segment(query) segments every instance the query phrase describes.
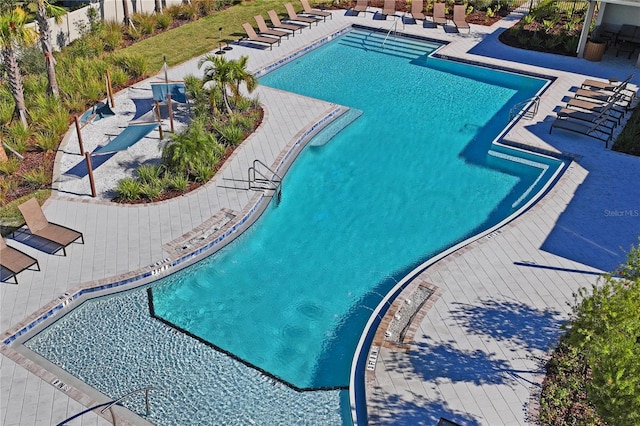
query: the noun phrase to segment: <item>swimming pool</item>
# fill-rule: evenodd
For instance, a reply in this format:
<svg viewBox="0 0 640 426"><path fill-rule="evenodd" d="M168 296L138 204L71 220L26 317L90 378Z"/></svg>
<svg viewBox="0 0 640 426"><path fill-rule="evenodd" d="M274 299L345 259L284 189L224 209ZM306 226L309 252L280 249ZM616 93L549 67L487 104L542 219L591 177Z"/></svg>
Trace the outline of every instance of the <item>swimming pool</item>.
<svg viewBox="0 0 640 426"><path fill-rule="evenodd" d="M265 77L261 82L363 110L364 114L326 145L312 144L297 159L283 182L282 202L272 205L254 226L231 245L202 262L153 285L153 302L156 315L299 389L343 388L347 386L350 363L361 329L382 296L409 270L442 250L497 223L525 203L522 194L534 195L558 162L535 157L528 162L512 161L519 153L491 148L491 141L506 126L510 106L537 93L544 81L430 58L423 53L409 59L363 46L368 34L351 33L351 38L342 38ZM84 303L26 345L109 395L116 396L157 381L170 400L155 419L184 418L204 406L213 407L214 415L231 411L239 420L254 415L282 424L302 416L312 424L335 424L340 398L338 391L298 393L180 333L148 317L146 291L140 290ZM98 348L110 344L102 353L124 361L97 368L102 356L93 349L71 361L68 354L78 348ZM292 412L279 417L262 413L285 404ZM357 74L342 73L330 81L338 62L341 69L358 69ZM154 371L166 371L170 381L155 376ZM92 320L99 311L105 322ZM128 365L146 366L132 372ZM286 85L297 81L303 84L295 88ZM215 386L222 394L209 394ZM204 422L213 420L204 413Z"/></svg>

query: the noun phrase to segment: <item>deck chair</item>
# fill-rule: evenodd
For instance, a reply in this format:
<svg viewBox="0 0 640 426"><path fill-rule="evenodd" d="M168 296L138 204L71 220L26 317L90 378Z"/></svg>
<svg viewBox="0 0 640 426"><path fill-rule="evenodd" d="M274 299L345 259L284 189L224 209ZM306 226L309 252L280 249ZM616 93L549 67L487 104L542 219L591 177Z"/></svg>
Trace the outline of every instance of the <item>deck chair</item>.
<svg viewBox="0 0 640 426"><path fill-rule="evenodd" d="M364 12L366 13L369 6L368 1L369 0L357 0L355 5L350 10L356 13L358 16L360 12Z"/></svg>
<svg viewBox="0 0 640 426"><path fill-rule="evenodd" d="M617 106L615 100L607 103L603 103L574 98L572 98L567 102L566 106L569 108L585 110L585 111L598 113L605 112L610 116L616 119L619 124L626 111L625 109L621 110L615 106Z"/></svg>
<svg viewBox="0 0 640 426"><path fill-rule="evenodd" d="M619 122L617 120L606 114L613 104L609 104L599 113L570 108L561 108L557 113L558 118L568 118L589 123L593 123L599 120L602 126L613 131Z"/></svg>
<svg viewBox="0 0 640 426"><path fill-rule="evenodd" d="M312 23L318 23L322 18L318 17L306 16L301 16L296 13L291 3L285 3L285 7L290 21L301 22L306 23L304 24L309 24L309 28Z"/></svg>
<svg viewBox="0 0 640 426"><path fill-rule="evenodd" d="M618 85L624 83L628 83L632 79L634 74L630 74L628 77L621 81L611 78L607 81L603 81L590 79L585 79L581 85L582 89L590 88L593 90L598 90L611 91L615 90Z"/></svg>
<svg viewBox="0 0 640 426"><path fill-rule="evenodd" d="M622 102L625 103L627 108L629 107L635 96L635 92L628 88L628 83L631 77L632 76L616 85L613 89L609 90L588 88L581 88L577 90L574 96L604 102L608 102L616 98L618 103Z"/></svg>
<svg viewBox="0 0 640 426"><path fill-rule="evenodd" d="M254 16L254 17L254 18L258 26L259 33L268 35L275 36L281 39L284 35L288 38L290 34L289 32L268 27L264 19L261 15Z"/></svg>
<svg viewBox="0 0 640 426"><path fill-rule="evenodd" d="M274 28L279 29L283 29L287 30L292 31L292 35L295 36L295 31L299 29L301 33L304 27L303 25L287 23L282 23L279 18L278 14L273 10L269 10L268 15Z"/></svg>
<svg viewBox="0 0 640 426"><path fill-rule="evenodd" d="M64 226L48 222L40 206L34 197L24 203L19 205L18 208L22 214L29 229L31 234L52 242L60 246L56 251L62 249L66 257L66 247L80 238L82 244L84 244L83 234Z"/></svg>
<svg viewBox="0 0 640 426"><path fill-rule="evenodd" d="M250 41L268 44L271 51L273 44L278 43L280 46L280 38L275 38L260 36L256 33L252 26L248 23L243 23L242 26L246 33Z"/></svg>
<svg viewBox="0 0 640 426"><path fill-rule="evenodd" d="M331 12L330 12L315 8L312 8L309 4L308 0L300 0L303 7L303 11L305 14L318 16L323 18L323 21L326 21L326 17L331 17L332 20L332 16Z"/></svg>
<svg viewBox="0 0 640 426"><path fill-rule="evenodd" d="M462 29L467 29L470 33L470 28L469 24L465 21L466 14L464 5L453 5L453 21L459 32Z"/></svg>
<svg viewBox="0 0 640 426"><path fill-rule="evenodd" d="M382 9L382 14L385 18L385 20L388 15L395 15L396 10L395 5L395 0L384 0L383 11Z"/></svg>
<svg viewBox="0 0 640 426"><path fill-rule="evenodd" d="M0 238L0 266L4 269L8 271L8 274L2 274L2 281L5 281L12 277L14 278L16 284L18 285L17 274L30 267L36 265L37 270L40 271L39 264L37 260L17 249L6 245L4 238Z"/></svg>
<svg viewBox="0 0 640 426"><path fill-rule="evenodd" d="M416 20L426 20L426 16L424 13L424 0L413 0L411 4L411 9L410 13L413 19Z"/></svg>
<svg viewBox="0 0 640 426"><path fill-rule="evenodd" d="M557 118L551 125L549 133L552 133L553 129L557 128L581 134L605 141L605 147L608 148L608 142L611 140L613 131L610 129L602 125L602 121L605 120L603 115L592 122L584 122L573 120L569 118Z"/></svg>
<svg viewBox="0 0 640 426"><path fill-rule="evenodd" d="M434 3L433 8L433 20L436 25L441 25L445 26L447 22L447 20L445 14L445 4L443 3Z"/></svg>

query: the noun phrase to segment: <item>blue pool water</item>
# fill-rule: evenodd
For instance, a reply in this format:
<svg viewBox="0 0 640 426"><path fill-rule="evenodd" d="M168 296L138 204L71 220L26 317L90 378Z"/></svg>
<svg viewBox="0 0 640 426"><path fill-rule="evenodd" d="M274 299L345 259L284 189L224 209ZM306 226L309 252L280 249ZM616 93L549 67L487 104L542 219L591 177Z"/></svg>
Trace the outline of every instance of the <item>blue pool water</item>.
<svg viewBox="0 0 640 426"><path fill-rule="evenodd" d="M544 81L425 57L435 46L415 47L378 52L367 33L353 32L260 79L261 84L320 98L364 111L360 117L326 144L310 144L300 155L284 179L281 203L272 203L256 224L230 245L201 262L152 285L153 302L156 315L179 328L296 387L309 389L346 388L350 364L362 327L381 298L407 271L450 246L503 220L536 192L560 163L528 154L523 161L514 161L515 151L491 147L491 140L506 126L510 106L535 95ZM114 397L149 384L159 387L160 413L151 415L155 423L176 424L177 419L198 418L207 424L246 424L258 418L264 424L335 424L340 415L339 391L297 392L149 317L145 289L137 290L86 302L26 343L30 348L105 393Z"/></svg>
<svg viewBox="0 0 640 426"><path fill-rule="evenodd" d="M281 204L273 203L259 222L233 244L212 256L191 272L153 289L155 313L166 321L299 388L324 388L348 385L348 373L356 342L373 305L411 268L452 245L499 222L515 210L511 207L540 174L540 169L487 155L491 141L509 120L505 114L512 105L537 93L544 81L482 69L469 72L467 67L421 56L411 61L397 56L372 52L354 41L363 33L355 32L337 42L318 49L259 80L262 84L360 109L364 114L325 146L308 148L297 160L284 181Z"/></svg>

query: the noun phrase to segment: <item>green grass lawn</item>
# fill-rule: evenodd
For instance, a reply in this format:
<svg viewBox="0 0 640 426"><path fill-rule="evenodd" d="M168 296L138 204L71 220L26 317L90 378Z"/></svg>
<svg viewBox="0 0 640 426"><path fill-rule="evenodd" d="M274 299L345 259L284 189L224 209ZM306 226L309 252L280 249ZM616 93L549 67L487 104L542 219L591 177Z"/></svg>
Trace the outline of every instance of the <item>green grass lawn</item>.
<svg viewBox="0 0 640 426"><path fill-rule="evenodd" d="M210 16L198 20L142 41L122 50L123 53L140 54L148 58L149 64L149 70L153 75L161 69L163 62L163 56L166 55L168 65L173 66L204 54L218 48L219 44L219 28L222 27L222 39L229 42L237 40L245 35L241 25L245 22L249 22L252 26L256 26L254 16L261 14L269 23L267 12L273 9L280 14L285 12L283 0L257 0L255 1L246 1ZM301 9L301 5L294 3L296 10Z"/></svg>

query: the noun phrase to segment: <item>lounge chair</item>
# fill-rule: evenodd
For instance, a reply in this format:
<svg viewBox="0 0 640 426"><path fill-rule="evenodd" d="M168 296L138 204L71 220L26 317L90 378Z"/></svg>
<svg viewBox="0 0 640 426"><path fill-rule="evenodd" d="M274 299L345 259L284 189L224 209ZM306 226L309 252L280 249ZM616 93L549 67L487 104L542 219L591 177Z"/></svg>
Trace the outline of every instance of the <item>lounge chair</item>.
<svg viewBox="0 0 640 426"><path fill-rule="evenodd" d="M599 113L603 112L616 119L619 124L622 117L625 115L625 111L617 108L615 102L603 103L594 102L581 99L571 98L567 103L567 107L571 108L584 110L590 112Z"/></svg>
<svg viewBox="0 0 640 426"><path fill-rule="evenodd" d="M433 20L436 25L441 25L445 26L447 22L446 16L445 13L445 4L443 3L434 3L433 8Z"/></svg>
<svg viewBox="0 0 640 426"><path fill-rule="evenodd" d="M424 13L424 0L413 0L411 4L411 9L410 13L413 19L416 20L426 20L426 16Z"/></svg>
<svg viewBox="0 0 640 426"><path fill-rule="evenodd" d="M315 8L312 8L309 4L308 0L300 0L303 7L303 13L316 16L324 18L323 19L323 21L326 21L326 17L331 17L332 20L332 13L327 11Z"/></svg>
<svg viewBox="0 0 640 426"><path fill-rule="evenodd" d="M40 270L38 261L34 258L12 247L6 245L4 238L0 238L0 266L8 271L10 273L2 275L2 281L5 281L12 277L14 278L16 284L18 285L17 274L35 265L38 271Z"/></svg>
<svg viewBox="0 0 640 426"><path fill-rule="evenodd" d="M260 36L256 33L252 26L248 23L243 23L242 26L246 33L250 41L268 44L271 50L274 43L280 44L280 38L275 38Z"/></svg>
<svg viewBox="0 0 640 426"><path fill-rule="evenodd" d="M605 141L605 147L608 148L608 142L611 140L613 131L609 128L603 126L602 122L606 119L603 113L600 117L592 122L585 122L573 120L569 118L557 118L551 125L549 132L550 134L554 128L557 128L581 134Z"/></svg>
<svg viewBox="0 0 640 426"><path fill-rule="evenodd" d="M620 107L629 108L632 100L633 100L633 95L627 95L622 92L627 85L617 87L613 92L607 92L595 90L583 89L578 89L573 97L578 98L585 98L591 101L608 103L613 102L617 103Z"/></svg>
<svg viewBox="0 0 640 426"><path fill-rule="evenodd" d="M591 123L598 121L606 128L612 130L617 126L618 122L617 120L606 114L611 107L612 104L608 104L601 113L591 112L570 108L561 108L557 113L558 118L569 118L575 120Z"/></svg>
<svg viewBox="0 0 640 426"><path fill-rule="evenodd" d="M254 18L258 26L259 33L268 35L275 36L281 39L284 35L288 38L290 34L289 32L268 27L264 19L261 15L254 16L254 17Z"/></svg>
<svg viewBox="0 0 640 426"><path fill-rule="evenodd" d="M368 4L368 0L357 0L357 1L354 7L349 10L356 12L357 15L361 12L365 12L366 13L369 6Z"/></svg>
<svg viewBox="0 0 640 426"><path fill-rule="evenodd" d="M385 18L385 20L388 15L395 15L396 10L395 5L395 0L384 0L384 6L383 4L382 14Z"/></svg>
<svg viewBox="0 0 640 426"><path fill-rule="evenodd" d="M304 27L303 25L286 23L282 23L279 18L278 14L273 10L269 10L268 15L274 28L288 30L292 31L293 36L295 36L295 31L299 29L301 33Z"/></svg>
<svg viewBox="0 0 640 426"><path fill-rule="evenodd" d="M594 90L614 91L619 84L628 83L632 79L634 74L630 74L627 78L622 81L611 77L608 81L604 81L589 79L585 79L581 85L581 89L590 88Z"/></svg>
<svg viewBox="0 0 640 426"><path fill-rule="evenodd" d="M469 24L465 21L466 14L466 10L464 5L453 5L453 21L458 30L467 29L470 33L470 28Z"/></svg>
<svg viewBox="0 0 640 426"><path fill-rule="evenodd" d="M52 242L60 246L56 251L62 249L66 257L66 247L80 238L83 245L84 243L83 234L79 232L64 226L48 222L40 206L34 197L24 203L19 205L18 208L22 214L29 229L31 234Z"/></svg>
<svg viewBox="0 0 640 426"><path fill-rule="evenodd" d="M302 16L297 14L294 9L292 3L285 3L285 7L290 21L301 22L309 24L309 28L312 23L318 23L322 18L317 17L313 16Z"/></svg>

